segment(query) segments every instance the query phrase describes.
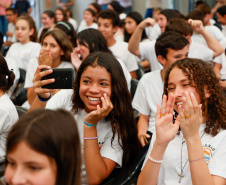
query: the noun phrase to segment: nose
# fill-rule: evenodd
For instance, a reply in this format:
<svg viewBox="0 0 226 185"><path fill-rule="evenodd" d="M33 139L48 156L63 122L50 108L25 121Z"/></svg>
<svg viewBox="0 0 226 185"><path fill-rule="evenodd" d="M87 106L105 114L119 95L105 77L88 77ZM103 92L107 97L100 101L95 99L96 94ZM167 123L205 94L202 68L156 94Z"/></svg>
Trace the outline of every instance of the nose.
<svg viewBox="0 0 226 185"><path fill-rule="evenodd" d="M176 87L174 92L175 98L178 97L182 97L184 92L182 91L184 90L180 87Z"/></svg>
<svg viewBox="0 0 226 185"><path fill-rule="evenodd" d="M99 25L98 24L98 29L101 33L103 30L103 26Z"/></svg>
<svg viewBox="0 0 226 185"><path fill-rule="evenodd" d="M99 88L97 84L91 84L90 88L89 89L90 94L91 93L96 93L94 94L99 93Z"/></svg>
<svg viewBox="0 0 226 185"><path fill-rule="evenodd" d="M24 170L23 170L19 168L18 168L14 170L14 173L11 180L12 184L17 185L21 185L26 183L26 178Z"/></svg>

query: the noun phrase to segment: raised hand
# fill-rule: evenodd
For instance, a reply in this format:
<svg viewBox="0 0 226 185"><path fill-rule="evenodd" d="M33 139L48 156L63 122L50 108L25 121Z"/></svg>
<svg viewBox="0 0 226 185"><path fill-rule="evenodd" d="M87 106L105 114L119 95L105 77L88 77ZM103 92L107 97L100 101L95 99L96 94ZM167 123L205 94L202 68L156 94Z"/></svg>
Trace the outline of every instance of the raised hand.
<svg viewBox="0 0 226 185"><path fill-rule="evenodd" d="M55 90L53 89L48 89L42 88L42 86L55 82L55 79L41 80L44 76L51 74L53 71L49 66L45 65L42 65L38 66L36 71L34 75L33 83L33 87L36 94L43 98L49 98L51 92L55 92ZM43 69L50 69L45 71L40 71Z"/></svg>
<svg viewBox="0 0 226 185"><path fill-rule="evenodd" d="M44 49L41 49L38 61L39 65L46 65L52 67L52 58L50 53Z"/></svg>
<svg viewBox="0 0 226 185"><path fill-rule="evenodd" d="M175 102L175 96L172 94L170 94L168 100L165 94L163 97L161 108L159 104L158 103L157 109L155 126L156 128L156 141L159 145L166 146L167 146L170 141L174 139L178 131L180 122L179 122L178 118L173 124L173 109Z"/></svg>
<svg viewBox="0 0 226 185"><path fill-rule="evenodd" d="M143 29L147 27L152 26L153 27L155 23L155 20L151 18L146 18L146 19L142 21L139 25L139 27Z"/></svg>
<svg viewBox="0 0 226 185"><path fill-rule="evenodd" d="M80 66L82 62L79 57L78 48L75 48L71 54L71 61L75 69L76 69L77 71Z"/></svg>
<svg viewBox="0 0 226 185"><path fill-rule="evenodd" d="M103 97L101 97L102 105L102 106L101 108L98 104L97 106L97 110L90 112L84 119L85 122L87 123L96 125L100 120L104 118L110 113L113 108L113 105L109 97L104 93Z"/></svg>
<svg viewBox="0 0 226 185"><path fill-rule="evenodd" d="M188 22L191 26L194 32L199 33L197 34L201 34L204 30L205 29L203 25L202 21L198 20L195 20L189 19Z"/></svg>
<svg viewBox="0 0 226 185"><path fill-rule="evenodd" d="M182 132L185 139L191 138L192 139L194 137L199 136L199 130L200 126L202 123L202 112L201 105L198 105L198 103L193 93L188 94L188 92L185 92L186 101L183 102L183 106L184 107L180 106L178 112L179 112L180 120L180 127Z"/></svg>

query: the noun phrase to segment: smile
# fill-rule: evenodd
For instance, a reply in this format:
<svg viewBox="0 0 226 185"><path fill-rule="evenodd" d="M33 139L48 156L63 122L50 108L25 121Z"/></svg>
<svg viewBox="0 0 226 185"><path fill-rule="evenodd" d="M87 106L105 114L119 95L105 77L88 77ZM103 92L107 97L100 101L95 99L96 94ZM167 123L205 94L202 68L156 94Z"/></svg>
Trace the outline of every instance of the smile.
<svg viewBox="0 0 226 185"><path fill-rule="evenodd" d="M88 97L89 100L94 102L98 102L102 100L99 98L94 98Z"/></svg>

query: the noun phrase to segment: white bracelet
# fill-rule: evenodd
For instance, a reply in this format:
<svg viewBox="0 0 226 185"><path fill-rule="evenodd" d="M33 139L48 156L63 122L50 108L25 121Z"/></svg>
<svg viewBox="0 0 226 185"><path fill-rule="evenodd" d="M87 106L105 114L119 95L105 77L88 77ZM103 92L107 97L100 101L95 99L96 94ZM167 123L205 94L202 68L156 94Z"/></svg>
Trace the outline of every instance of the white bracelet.
<svg viewBox="0 0 226 185"><path fill-rule="evenodd" d="M148 159L153 162L156 163L161 164L163 162L163 158L162 160L156 160L152 159L149 155Z"/></svg>

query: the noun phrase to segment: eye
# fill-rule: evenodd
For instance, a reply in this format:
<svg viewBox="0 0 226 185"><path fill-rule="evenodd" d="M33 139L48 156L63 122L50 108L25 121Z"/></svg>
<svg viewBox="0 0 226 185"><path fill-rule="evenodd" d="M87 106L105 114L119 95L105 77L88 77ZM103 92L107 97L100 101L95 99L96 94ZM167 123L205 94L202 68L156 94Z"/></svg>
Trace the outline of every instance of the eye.
<svg viewBox="0 0 226 185"><path fill-rule="evenodd" d="M8 161L7 166L14 167L16 166L16 163L11 161Z"/></svg>
<svg viewBox="0 0 226 185"><path fill-rule="evenodd" d="M108 84L103 82L99 84L102 86L108 86Z"/></svg>
<svg viewBox="0 0 226 185"><path fill-rule="evenodd" d="M170 91L174 90L174 87L168 87L168 91Z"/></svg>
<svg viewBox="0 0 226 185"><path fill-rule="evenodd" d="M52 48L57 47L53 44L51 44L51 46Z"/></svg>
<svg viewBox="0 0 226 185"><path fill-rule="evenodd" d="M83 80L84 83L89 84L91 82L88 80Z"/></svg>
<svg viewBox="0 0 226 185"><path fill-rule="evenodd" d="M41 168L40 167L35 165L31 165L30 167L29 165L29 169L32 171L39 171Z"/></svg>
<svg viewBox="0 0 226 185"><path fill-rule="evenodd" d="M191 84L187 83L182 85L184 86L185 87L186 87L190 85Z"/></svg>

